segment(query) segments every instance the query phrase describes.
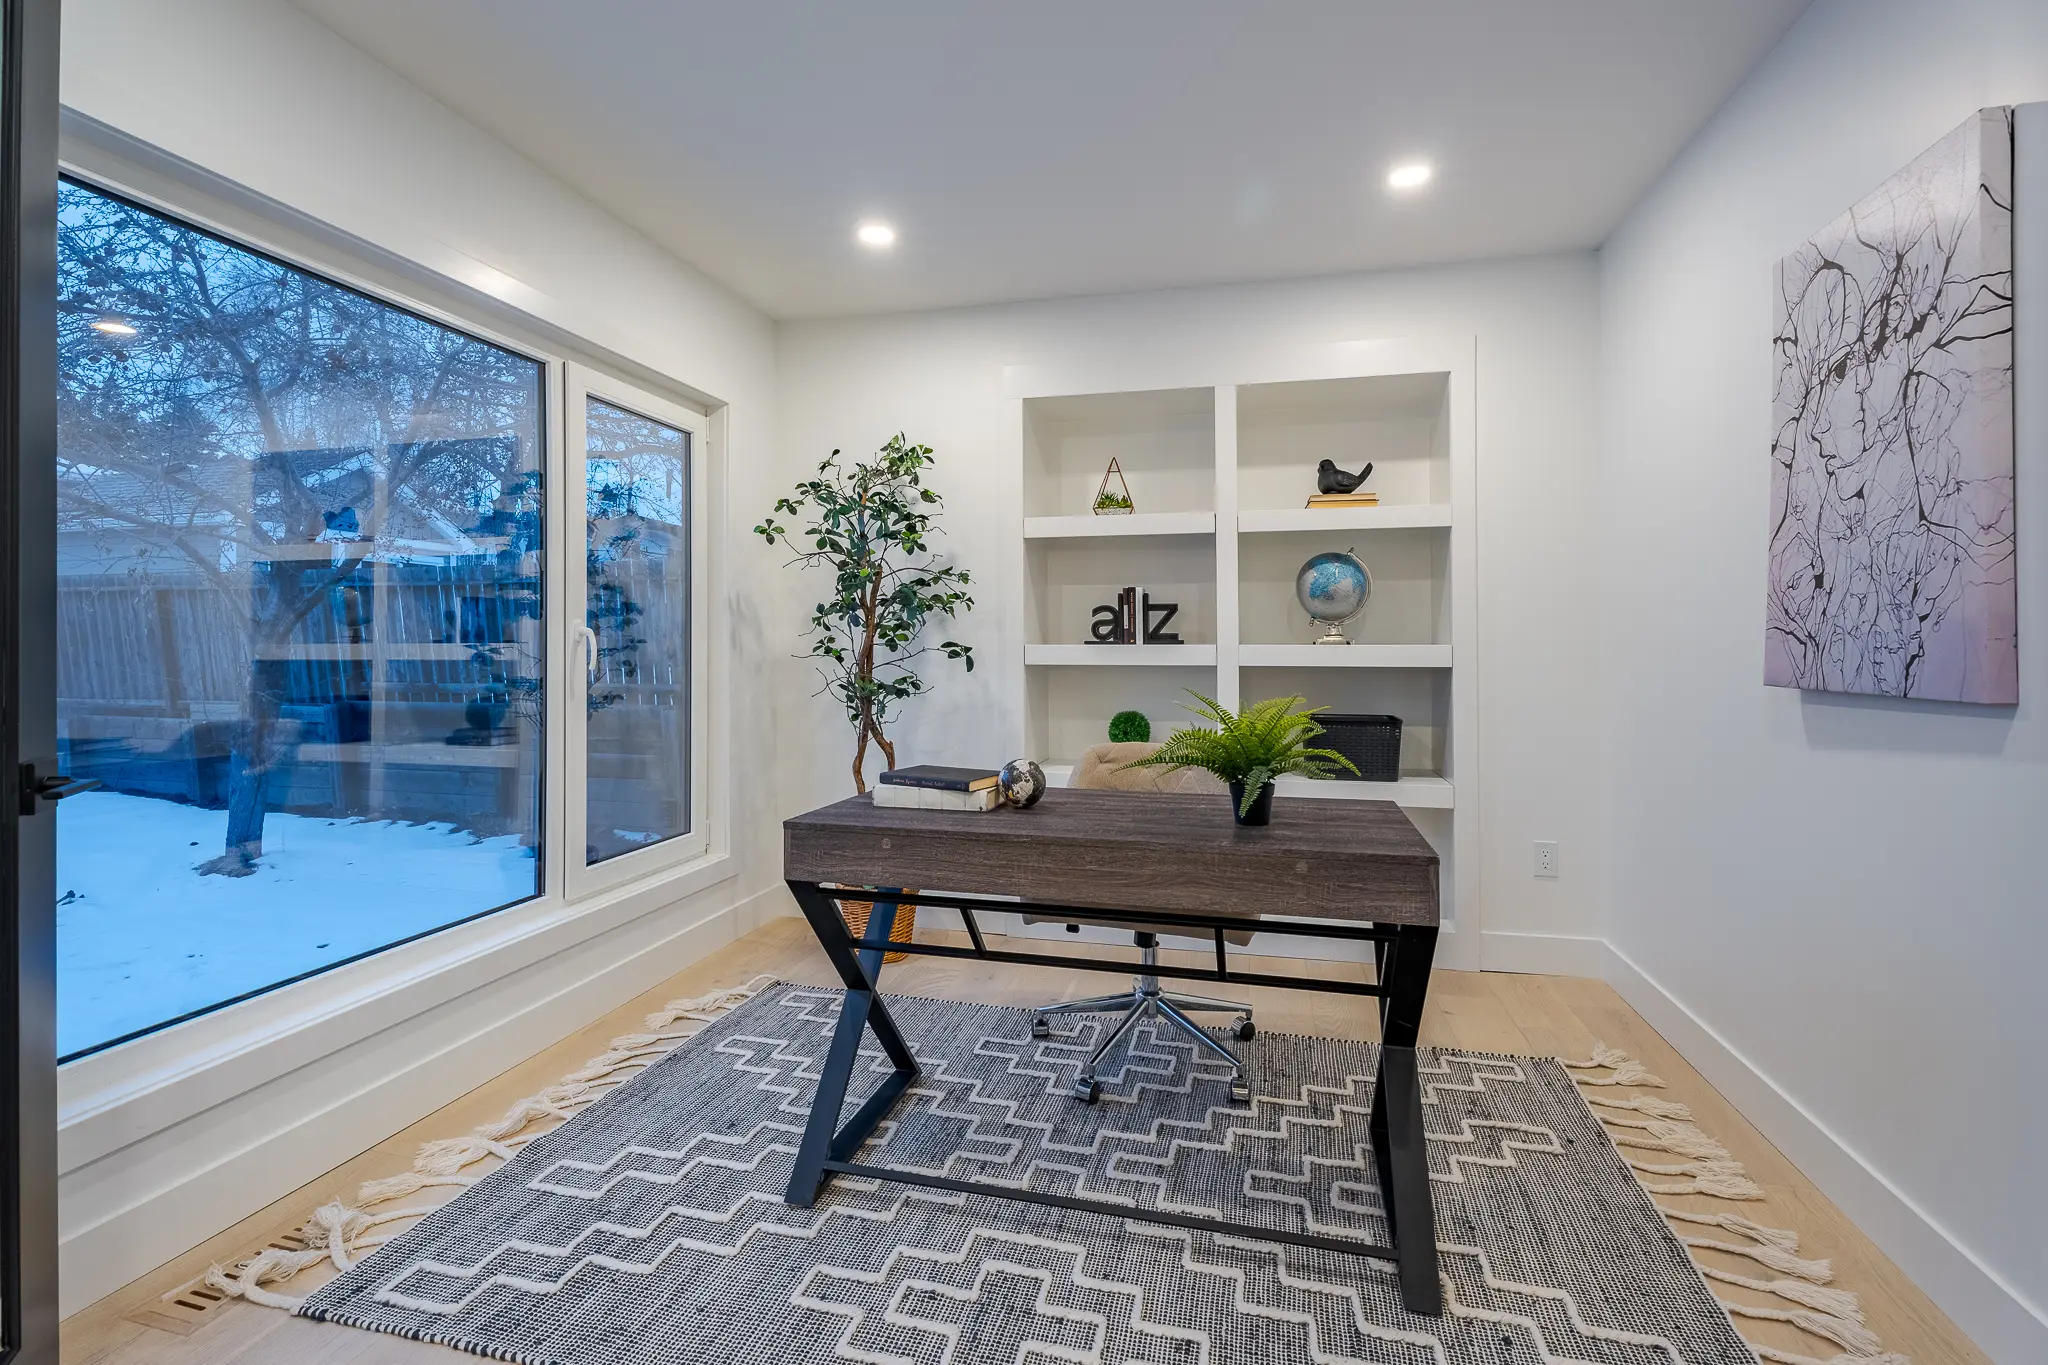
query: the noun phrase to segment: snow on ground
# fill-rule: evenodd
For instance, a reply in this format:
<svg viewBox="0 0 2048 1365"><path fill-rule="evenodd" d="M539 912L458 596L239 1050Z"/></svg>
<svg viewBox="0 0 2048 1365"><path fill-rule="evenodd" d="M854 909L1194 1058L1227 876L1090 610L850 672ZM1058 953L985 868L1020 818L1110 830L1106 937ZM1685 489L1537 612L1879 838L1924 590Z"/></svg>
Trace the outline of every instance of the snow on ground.
<svg viewBox="0 0 2048 1365"><path fill-rule="evenodd" d="M332 819L271 813L264 822L264 854L252 875L239 878L198 874L196 867L222 851L227 815L161 799L88 792L60 804L58 832L58 1053L63 1056L535 894L538 862L514 835L480 840L446 825Z"/></svg>

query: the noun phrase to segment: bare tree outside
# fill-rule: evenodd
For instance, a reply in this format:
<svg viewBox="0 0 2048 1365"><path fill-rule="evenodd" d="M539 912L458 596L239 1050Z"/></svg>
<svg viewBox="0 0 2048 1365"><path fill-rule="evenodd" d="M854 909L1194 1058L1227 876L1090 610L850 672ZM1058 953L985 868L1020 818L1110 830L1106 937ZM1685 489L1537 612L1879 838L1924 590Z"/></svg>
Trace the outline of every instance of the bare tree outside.
<svg viewBox="0 0 2048 1365"><path fill-rule="evenodd" d="M66 182L60 198L60 674L73 766L110 774L110 788L226 812L219 843L189 869L197 876L249 877L264 865L266 824L281 807L334 818L424 821L537 842L538 763L493 750L539 746L542 366L537 362L83 185ZM303 753L317 750L332 772L293 775ZM482 798L457 789L498 781Z"/></svg>

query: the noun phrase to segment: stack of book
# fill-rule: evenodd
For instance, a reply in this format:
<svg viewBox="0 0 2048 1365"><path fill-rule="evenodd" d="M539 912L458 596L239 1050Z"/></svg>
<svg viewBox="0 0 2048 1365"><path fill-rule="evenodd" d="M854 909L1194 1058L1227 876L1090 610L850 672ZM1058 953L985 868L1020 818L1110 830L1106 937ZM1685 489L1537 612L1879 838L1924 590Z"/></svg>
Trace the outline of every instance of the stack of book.
<svg viewBox="0 0 2048 1365"><path fill-rule="evenodd" d="M1379 505L1378 495L1373 492L1354 492L1352 493L1326 494L1319 493L1308 497L1305 506L1311 508L1370 507Z"/></svg>
<svg viewBox="0 0 2048 1365"><path fill-rule="evenodd" d="M876 806L935 810L986 811L999 804L998 773L992 770L931 765L917 765L882 772L872 794Z"/></svg>

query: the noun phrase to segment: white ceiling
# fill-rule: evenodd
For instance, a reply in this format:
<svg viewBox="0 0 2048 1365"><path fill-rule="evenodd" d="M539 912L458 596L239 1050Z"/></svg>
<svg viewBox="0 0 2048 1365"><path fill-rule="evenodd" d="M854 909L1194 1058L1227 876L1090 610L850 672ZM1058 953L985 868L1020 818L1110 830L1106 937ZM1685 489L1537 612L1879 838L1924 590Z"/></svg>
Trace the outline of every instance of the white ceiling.
<svg viewBox="0 0 2048 1365"><path fill-rule="evenodd" d="M868 0L295 0L295 4L646 234L779 318L858 313L1392 267L1595 246L1804 8L1807 0ZM1383 188L1389 166L1414 157L1436 164L1435 183L1404 199ZM852 229L867 217L893 222L901 241L885 254L857 246Z"/></svg>

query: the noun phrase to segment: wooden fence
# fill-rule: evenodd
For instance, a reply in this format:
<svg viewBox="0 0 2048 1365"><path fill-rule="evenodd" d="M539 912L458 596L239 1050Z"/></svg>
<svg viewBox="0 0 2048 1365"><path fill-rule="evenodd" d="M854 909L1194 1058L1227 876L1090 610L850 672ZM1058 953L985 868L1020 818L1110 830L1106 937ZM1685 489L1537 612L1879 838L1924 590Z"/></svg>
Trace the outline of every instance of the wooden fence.
<svg viewBox="0 0 2048 1365"><path fill-rule="evenodd" d="M272 772L266 795L276 808L331 815L446 821L487 834L530 827L539 808L540 584L486 561L448 565L369 561L329 588L270 658L254 658L253 590L226 590L191 576L66 575L60 578L57 645L61 734L72 770L100 778L111 789L217 807L225 801L233 731L258 691L276 705L288 758ZM603 621L597 625L605 650L593 692L641 716L641 724L593 726L594 745L610 734L637 736L617 754L595 753L594 768L648 770L647 739L678 747L687 728L687 658L661 643L685 638L686 594L641 560L607 565L609 580L641 612L632 634L648 642L629 649ZM324 562L302 570L326 580L334 571ZM480 715L496 697L508 702L494 717ZM655 801L658 774L641 781ZM496 723L481 736L473 722L489 718ZM362 780L365 765L375 765L376 781Z"/></svg>

